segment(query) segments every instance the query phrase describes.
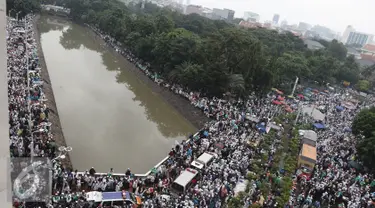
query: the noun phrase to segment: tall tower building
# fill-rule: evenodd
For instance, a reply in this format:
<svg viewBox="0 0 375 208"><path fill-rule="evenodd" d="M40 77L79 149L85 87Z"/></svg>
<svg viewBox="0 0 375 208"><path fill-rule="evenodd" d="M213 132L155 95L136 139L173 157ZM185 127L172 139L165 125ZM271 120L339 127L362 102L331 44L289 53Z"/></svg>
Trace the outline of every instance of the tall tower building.
<svg viewBox="0 0 375 208"><path fill-rule="evenodd" d="M279 21L280 17L280 15L278 14L274 14L272 22L277 25Z"/></svg>
<svg viewBox="0 0 375 208"><path fill-rule="evenodd" d="M186 0L186 5L190 5L190 0Z"/></svg>
<svg viewBox="0 0 375 208"><path fill-rule="evenodd" d="M343 34L341 41L342 41L345 45L347 41L349 37L349 35L350 33L355 31L354 27L353 27L350 25L348 25Z"/></svg>

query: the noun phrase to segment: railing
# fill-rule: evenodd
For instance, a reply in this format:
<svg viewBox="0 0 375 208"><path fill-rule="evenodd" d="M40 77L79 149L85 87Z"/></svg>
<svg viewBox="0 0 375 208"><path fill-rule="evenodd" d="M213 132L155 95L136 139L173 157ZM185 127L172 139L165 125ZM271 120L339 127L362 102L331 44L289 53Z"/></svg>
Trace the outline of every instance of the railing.
<svg viewBox="0 0 375 208"><path fill-rule="evenodd" d="M140 178L146 177L151 174L152 169L156 169L158 168L171 157L169 156L167 156L163 159L157 164L147 172L144 174L134 174L135 177L142 177ZM125 173L110 173L114 176L125 176ZM95 176L103 176L108 175L108 173L95 173ZM198 131L198 132L193 135L193 138L197 136L201 130ZM77 174L83 175L86 173L84 172L77 172ZM190 139L189 138L186 142L190 141Z"/></svg>

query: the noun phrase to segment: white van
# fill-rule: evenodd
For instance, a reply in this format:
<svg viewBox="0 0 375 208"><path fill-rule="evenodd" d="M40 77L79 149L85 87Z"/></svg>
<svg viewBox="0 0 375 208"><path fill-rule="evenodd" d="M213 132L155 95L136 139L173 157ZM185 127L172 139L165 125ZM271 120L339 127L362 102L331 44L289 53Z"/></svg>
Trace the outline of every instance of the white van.
<svg viewBox="0 0 375 208"><path fill-rule="evenodd" d="M183 193L188 189L190 188L192 184L192 180L198 176L198 171L190 168L188 168L181 172L181 173L175 180L172 184L171 186L172 192L172 194L179 194Z"/></svg>
<svg viewBox="0 0 375 208"><path fill-rule="evenodd" d="M204 153L191 163L191 167L192 166L197 169L200 170L207 166L208 164L209 163L216 157L218 156L214 153L206 152Z"/></svg>
<svg viewBox="0 0 375 208"><path fill-rule="evenodd" d="M117 206L132 205L136 204L135 201L134 197L131 193L127 192L104 192L93 191L85 193L85 197L88 202L92 202L96 207L101 206L111 206L109 207Z"/></svg>

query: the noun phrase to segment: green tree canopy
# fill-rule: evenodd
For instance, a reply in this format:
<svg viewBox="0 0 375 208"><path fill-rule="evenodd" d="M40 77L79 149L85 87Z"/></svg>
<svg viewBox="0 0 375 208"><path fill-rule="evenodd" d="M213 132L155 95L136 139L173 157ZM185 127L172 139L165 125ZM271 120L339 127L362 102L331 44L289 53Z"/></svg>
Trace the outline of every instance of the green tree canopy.
<svg viewBox="0 0 375 208"><path fill-rule="evenodd" d="M375 107L371 107L373 108L363 110L358 114L357 115L353 121L352 126L352 130L355 135L363 135L363 136L368 138L373 136L373 134L372 134L375 130Z"/></svg>
<svg viewBox="0 0 375 208"><path fill-rule="evenodd" d="M301 81L316 81L321 84L339 82L346 80L356 85L360 77L360 68L353 57L346 57L347 52L345 47L336 40L330 41L318 40L327 48L315 51L309 50L301 39L289 32L280 32L263 28L245 29L221 20L212 20L197 14L184 15L166 8L161 8L151 3L145 3L143 10L140 3L130 4L126 6L123 2L115 0L55 0L56 5L62 5L71 9L71 18L75 21L92 25L113 37L142 60L147 62L151 65L151 69L160 74L163 78L181 84L190 89L202 92L209 96L220 96L224 93L231 92L241 96L253 91L260 92L268 90L272 87L283 89L287 94L297 75ZM51 4L52 0L32 0L28 1L14 0L7 0L8 8L21 11L25 13L40 10L40 2ZM63 41L68 48L76 47L74 43ZM362 76L372 71L369 69L362 72ZM242 19L235 19L236 23ZM362 82L357 86L364 86Z"/></svg>
<svg viewBox="0 0 375 208"><path fill-rule="evenodd" d="M363 162L364 165L374 172L375 172L375 129L375 107L370 108L362 110L355 118L352 124L352 132L356 135L358 139L357 144L357 151L359 159Z"/></svg>

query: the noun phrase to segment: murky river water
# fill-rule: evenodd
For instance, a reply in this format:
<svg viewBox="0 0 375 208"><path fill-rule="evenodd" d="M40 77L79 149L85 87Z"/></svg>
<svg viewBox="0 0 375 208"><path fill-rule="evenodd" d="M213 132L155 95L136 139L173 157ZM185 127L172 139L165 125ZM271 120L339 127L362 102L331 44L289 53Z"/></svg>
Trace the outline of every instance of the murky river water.
<svg viewBox="0 0 375 208"><path fill-rule="evenodd" d="M70 22L50 17L42 17L39 22L40 26L41 40L43 50L50 76L63 130L67 144L74 148L70 155L74 168L82 171L94 167L99 172L107 172L110 168L114 168L115 172L123 172L130 167L135 173L144 173L166 156L176 140L182 140L189 134L194 132L195 128L176 111L155 94L129 71L125 67L126 63L124 59L103 46L103 42L93 36L89 30Z"/></svg>

